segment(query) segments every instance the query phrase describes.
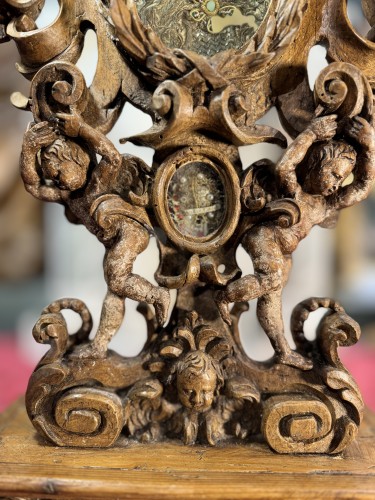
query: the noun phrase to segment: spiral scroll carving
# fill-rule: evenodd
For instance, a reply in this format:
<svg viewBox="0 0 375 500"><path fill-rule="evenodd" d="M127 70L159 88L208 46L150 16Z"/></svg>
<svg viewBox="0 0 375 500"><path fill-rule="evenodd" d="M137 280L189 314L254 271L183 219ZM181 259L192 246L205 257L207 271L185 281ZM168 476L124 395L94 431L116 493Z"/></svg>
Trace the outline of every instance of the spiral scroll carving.
<svg viewBox="0 0 375 500"><path fill-rule="evenodd" d="M289 394L275 395L266 401L263 415L262 432L269 445L276 451L282 453L338 453L351 443L357 434L364 410L363 402L358 387L339 359L338 347L354 345L358 340L360 335L359 325L345 313L344 309L338 302L328 298L312 298L302 302L296 306L292 314L291 323L292 334L298 350L319 358L321 365L325 367L320 372L326 386L304 386L289 388ZM304 335L304 324L311 312L320 308L325 308L329 310L318 325L316 341L308 341ZM292 394L296 389L301 394Z"/></svg>
<svg viewBox="0 0 375 500"><path fill-rule="evenodd" d="M275 396L267 400L265 406L262 425L262 431L264 436L271 448L280 453L325 453L330 451L330 446L334 435L333 428L333 417L331 411L326 404L314 397L307 395L291 395L283 396Z"/></svg>
<svg viewBox="0 0 375 500"><path fill-rule="evenodd" d="M173 109L176 118L183 118L183 114L191 115L193 112L193 102L190 93L186 88L172 81L167 81L159 85L154 94L153 99L153 108L162 116L164 116Z"/></svg>
<svg viewBox="0 0 375 500"><path fill-rule="evenodd" d="M42 361L43 364L52 363L64 355L69 345L79 342L83 342L87 340L92 328L92 318L90 313L85 304L81 300L65 298L54 302L48 306L42 311L42 315L33 328L33 336L36 342L43 344L50 344L51 348ZM74 334L69 336L67 324L61 312L63 309L73 311L80 315L82 322L80 329Z"/></svg>
<svg viewBox="0 0 375 500"><path fill-rule="evenodd" d="M372 118L373 104L372 91L368 82L364 77L362 72L357 69L354 65L347 63L332 63L320 73L315 83L314 92L315 103L318 107L317 113L323 112L326 114L336 113L339 118L348 117L353 117L357 115L361 115L368 119Z"/></svg>
<svg viewBox="0 0 375 500"><path fill-rule="evenodd" d="M338 351L338 347L344 347L351 346L357 343L360 337L361 332L359 324L343 312L339 312L327 316L322 322L317 333L317 338L321 351L324 355L326 360L331 365L340 368L344 368L339 358Z"/></svg>
<svg viewBox="0 0 375 500"><path fill-rule="evenodd" d="M74 112L81 114L85 109L88 102L88 93L84 77L80 70L72 64L65 62L57 62L45 65L34 77L31 88L31 96L33 101L33 105L32 109L35 121L55 121L57 112L67 111Z"/></svg>
<svg viewBox="0 0 375 500"><path fill-rule="evenodd" d="M93 322L91 314L85 303L77 299L73 299L67 298L58 300L52 303L48 306L42 311L42 316L50 314L57 314L64 310L70 310L78 314L82 320L82 324L78 331L74 334L80 342L86 341L88 338L92 328Z"/></svg>
<svg viewBox="0 0 375 500"><path fill-rule="evenodd" d="M247 109L245 97L239 93L237 88L232 85L217 93L211 101L209 108L212 119L218 129L223 136L228 138L237 146L247 145L262 142L267 142L277 144L283 148L286 144L286 138L281 132L269 126L253 124L249 125L242 123L251 110Z"/></svg>
<svg viewBox="0 0 375 500"><path fill-rule="evenodd" d="M313 344L307 340L304 334L304 325L310 314L320 308L330 309L319 324L317 331L317 343L320 351L324 357L325 362L328 362L330 366L341 369L344 369L338 354L338 347L344 347L353 345L358 342L361 332L359 324L346 314L344 309L339 302L329 298L322 298L314 297L301 302L294 308L291 319L291 328L293 339L297 347L302 351L308 351L313 348Z"/></svg>
<svg viewBox="0 0 375 500"><path fill-rule="evenodd" d="M124 417L121 399L115 394L101 389L85 387L81 388L77 387L64 393L60 393L55 401L54 415L46 419L42 414L34 418L33 423L43 434L59 446L102 447L110 447L117 439L124 424Z"/></svg>

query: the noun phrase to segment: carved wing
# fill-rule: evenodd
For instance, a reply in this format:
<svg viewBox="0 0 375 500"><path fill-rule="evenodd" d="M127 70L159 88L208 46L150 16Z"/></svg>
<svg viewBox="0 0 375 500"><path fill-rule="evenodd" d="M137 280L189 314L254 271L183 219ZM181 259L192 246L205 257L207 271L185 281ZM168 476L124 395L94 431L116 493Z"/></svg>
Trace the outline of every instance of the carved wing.
<svg viewBox="0 0 375 500"><path fill-rule="evenodd" d="M142 68L142 72L156 82L160 82L166 79L173 78L178 78L186 74L190 67L190 64L181 51L174 51L166 47L154 31L147 27L144 27L140 19L135 5L133 0L114 0L111 12L111 16L116 27L119 40L125 50Z"/></svg>
<svg viewBox="0 0 375 500"><path fill-rule="evenodd" d="M288 0L279 0L274 13L269 17L264 35L258 32L251 41L244 51L236 54L232 51L228 51L226 57L220 54L220 63L218 68L223 77L227 77L232 81L239 79L243 79L245 75L259 70L264 67L279 56L283 49L288 47L296 33L300 25L303 12L306 4L306 0L295 0L293 3Z"/></svg>

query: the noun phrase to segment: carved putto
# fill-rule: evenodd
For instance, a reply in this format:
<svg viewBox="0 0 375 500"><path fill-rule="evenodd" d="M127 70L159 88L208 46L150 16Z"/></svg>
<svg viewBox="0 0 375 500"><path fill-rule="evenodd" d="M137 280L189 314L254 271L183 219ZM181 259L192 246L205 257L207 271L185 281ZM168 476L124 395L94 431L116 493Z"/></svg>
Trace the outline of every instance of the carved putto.
<svg viewBox="0 0 375 500"><path fill-rule="evenodd" d="M68 221L85 226L105 246L104 275L107 287L98 327L91 340L92 315L81 300L68 298L55 301L44 309L32 332L37 342L52 345L31 376L26 398L27 413L38 431L59 446L106 447L115 444L121 434L128 441L182 440L186 445L250 442L261 435L271 448L280 453L339 453L354 439L362 418L363 404L358 388L338 357L338 346L352 346L360 337L359 326L333 298L309 298L296 306L290 320L295 349L286 341L281 295L288 280L293 252L314 226L333 227L341 210L366 199L375 181L375 142L373 92L375 79L373 42L355 33L346 16L346 0L252 0L248 1L194 0L59 0L60 14L50 26L38 30L36 22L44 0L5 0L0 9L0 41L14 40L20 53L19 71L31 81L29 97L14 93L12 103L33 113L33 120L25 133L20 163L25 190L43 201L63 204ZM107 136L128 101L152 116L153 125L147 132L125 139L155 149L152 167L133 155L121 155ZM140 355L127 359L107 348L124 320L126 299L137 301L149 328L147 341ZM249 302L256 307L258 319L275 352L268 362L256 362L243 350L238 323ZM94 28L99 39L99 60L93 83L88 87L77 65L87 29ZM243 169L237 147L261 143L275 143L285 149L277 164L264 158ZM151 237L156 238L160 256L155 285L132 271L135 258L147 248ZM309 90L306 65L310 48L319 42L328 46L328 63ZM257 122L274 105L286 130L292 138L288 146L284 132ZM312 311L326 309L313 341L305 338L303 325ZM243 275L235 256L241 245L252 259L254 273ZM70 335L62 311L68 309L81 315L81 330ZM364 0L364 11L369 20L375 20L372 4ZM177 299L170 313L171 289L177 290Z"/></svg>

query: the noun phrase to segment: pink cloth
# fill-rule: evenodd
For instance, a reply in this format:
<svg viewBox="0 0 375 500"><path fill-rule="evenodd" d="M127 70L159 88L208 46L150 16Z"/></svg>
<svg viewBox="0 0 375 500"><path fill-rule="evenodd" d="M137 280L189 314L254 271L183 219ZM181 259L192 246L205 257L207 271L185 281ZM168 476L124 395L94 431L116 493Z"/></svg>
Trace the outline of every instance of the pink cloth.
<svg viewBox="0 0 375 500"><path fill-rule="evenodd" d="M361 342L354 346L340 349L340 357L342 362L355 379L361 391L364 401L368 408L375 412L375 348Z"/></svg>
<svg viewBox="0 0 375 500"><path fill-rule="evenodd" d="M25 393L29 379L34 368L19 352L16 340L10 336L0 336L0 412Z"/></svg>

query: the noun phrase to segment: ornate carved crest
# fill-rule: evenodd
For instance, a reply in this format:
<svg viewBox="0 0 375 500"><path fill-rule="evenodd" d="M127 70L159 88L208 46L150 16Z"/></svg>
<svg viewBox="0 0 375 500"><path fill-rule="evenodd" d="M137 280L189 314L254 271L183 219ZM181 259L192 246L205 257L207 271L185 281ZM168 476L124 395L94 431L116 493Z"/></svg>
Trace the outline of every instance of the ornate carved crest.
<svg viewBox="0 0 375 500"><path fill-rule="evenodd" d="M296 306L290 324L296 347L293 351L285 339L281 294L289 275L293 252L314 226L332 227L340 210L365 199L373 185L375 170L375 132L373 127L374 49L372 30L367 40L355 33L347 17L345 0L266 0L262 1L180 0L113 0L60 0L60 14L50 26L39 30L35 24L44 1L5 0L0 9L0 41L14 40L20 52L19 71L31 81L30 96L12 95L14 105L33 112L33 120L25 134L21 158L21 174L27 190L39 199L63 204L69 221L83 225L105 245L104 273L107 289L98 330L90 341L91 314L80 300L60 299L46 308L33 329L35 340L52 346L31 377L26 400L29 416L37 430L60 446L111 447L121 434L143 441L181 438L185 444L248 440L259 434L279 453L339 453L354 439L362 417L363 403L356 384L339 360L337 347L353 345L360 336L359 326L334 299L313 297ZM106 136L128 100L152 116L153 127L130 140L155 149L152 168L135 156L122 156ZM106 347L124 319L124 299L136 300L148 326L148 339L139 357L123 358ZM269 362L254 362L242 348L238 322L249 301L256 301L258 318L276 353ZM84 36L88 28L94 28L98 37L99 60L93 83L88 87L76 63L82 51ZM243 171L237 147L257 143L274 143L286 148L279 162L259 161ZM136 257L146 248L151 236L157 238L161 259L155 275L157 286L131 271ZM327 45L330 64L319 75L312 91L309 87L306 68L309 49L318 42ZM275 105L286 131L294 138L288 147L284 132L256 122ZM313 342L304 337L304 324L310 313L320 308L327 309ZM236 260L236 249L241 245L251 257L255 273L243 276ZM62 310L71 309L82 316L82 329L70 336ZM374 25L374 10L370 1L363 1L365 15ZM177 289L177 300L168 321L170 289Z"/></svg>

